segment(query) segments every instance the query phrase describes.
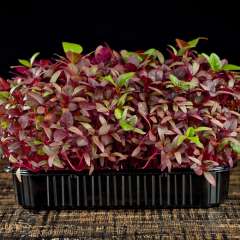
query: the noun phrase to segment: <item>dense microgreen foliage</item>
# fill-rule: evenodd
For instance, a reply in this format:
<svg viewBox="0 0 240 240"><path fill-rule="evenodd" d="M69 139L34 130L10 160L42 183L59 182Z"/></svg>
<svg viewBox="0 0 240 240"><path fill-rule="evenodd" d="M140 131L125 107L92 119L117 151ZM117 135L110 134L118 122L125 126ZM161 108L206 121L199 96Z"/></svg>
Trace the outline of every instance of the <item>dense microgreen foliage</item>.
<svg viewBox="0 0 240 240"><path fill-rule="evenodd" d="M33 171L67 169L78 171L89 169L90 173L95 169L139 169L154 168L162 171L178 168L191 168L199 175L203 175L214 185L213 178L208 171L215 166L233 166L240 154L240 115L239 111L240 97L240 75L234 70L239 70L238 66L231 64L214 53L209 56L205 54L199 54L194 50L201 37L188 42L177 39L177 47L170 46L169 57L164 56L159 50L152 48L146 51L131 52L124 50L117 52L108 47L100 46L93 52L83 55L81 45L63 42L63 48L67 58L61 57L54 60L42 60L36 61L37 53L29 60L21 60L22 66L15 67L15 73L11 80L0 79L0 144L3 157L8 158L13 168L25 168Z"/></svg>

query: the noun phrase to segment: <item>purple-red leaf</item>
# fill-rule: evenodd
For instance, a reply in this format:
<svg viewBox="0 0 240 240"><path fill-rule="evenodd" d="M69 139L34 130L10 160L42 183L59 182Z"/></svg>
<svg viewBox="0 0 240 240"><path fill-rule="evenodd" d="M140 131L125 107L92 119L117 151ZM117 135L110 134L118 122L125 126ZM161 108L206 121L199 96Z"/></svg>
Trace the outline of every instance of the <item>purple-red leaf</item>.
<svg viewBox="0 0 240 240"><path fill-rule="evenodd" d="M27 115L23 115L19 117L18 121L22 128L24 129L28 126L29 122L29 117Z"/></svg>
<svg viewBox="0 0 240 240"><path fill-rule="evenodd" d="M39 104L43 104L44 102L44 100L42 96L38 94L33 92L29 92L28 95L29 96L33 99L37 101Z"/></svg>
<svg viewBox="0 0 240 240"><path fill-rule="evenodd" d="M140 152L141 150L140 146L137 146L134 150L131 155L133 157L137 156Z"/></svg>
<svg viewBox="0 0 240 240"><path fill-rule="evenodd" d="M91 160L90 156L86 151L83 155L85 161L88 167L89 166L91 165Z"/></svg>
<svg viewBox="0 0 240 240"><path fill-rule="evenodd" d="M110 49L106 47L100 46L96 49L95 54L95 59L97 63L103 62L105 63L110 60L112 56L112 52L111 49Z"/></svg>
<svg viewBox="0 0 240 240"><path fill-rule="evenodd" d="M71 112L67 111L63 113L61 117L60 121L62 125L68 128L72 126L74 121L73 118L73 116Z"/></svg>
<svg viewBox="0 0 240 240"><path fill-rule="evenodd" d="M104 135L108 134L111 128L111 126L107 124L105 124L101 126L98 133L100 134L98 135Z"/></svg>
<svg viewBox="0 0 240 240"><path fill-rule="evenodd" d="M204 176L209 183L213 186L215 187L216 185L216 181L213 175L209 172L204 172L204 174L203 172Z"/></svg>
<svg viewBox="0 0 240 240"><path fill-rule="evenodd" d="M21 175L21 170L19 167L16 171L16 176L19 182L22 182Z"/></svg>
<svg viewBox="0 0 240 240"><path fill-rule="evenodd" d="M99 137L97 136L93 136L92 139L94 144L96 144L96 146L102 151L100 152L104 152L105 149L104 146L100 141Z"/></svg>
<svg viewBox="0 0 240 240"><path fill-rule="evenodd" d="M67 132L66 131L61 129L56 129L58 130L55 130L53 135L55 143L56 142L57 142L61 141L67 137Z"/></svg>
<svg viewBox="0 0 240 240"><path fill-rule="evenodd" d="M76 134L80 136L83 136L83 132L78 128L74 126L72 126L68 128L69 131Z"/></svg>

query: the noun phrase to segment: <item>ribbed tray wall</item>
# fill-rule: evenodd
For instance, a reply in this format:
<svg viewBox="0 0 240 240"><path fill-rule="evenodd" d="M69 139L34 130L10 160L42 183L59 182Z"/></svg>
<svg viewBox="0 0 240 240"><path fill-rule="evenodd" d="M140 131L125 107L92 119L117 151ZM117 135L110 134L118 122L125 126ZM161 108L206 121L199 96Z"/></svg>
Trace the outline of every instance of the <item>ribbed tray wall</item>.
<svg viewBox="0 0 240 240"><path fill-rule="evenodd" d="M228 190L229 172L213 172L217 182L216 187L211 186L203 177L199 177L190 172L185 173L162 173L158 174L154 173L138 174L97 174L90 176L86 174L62 174L64 175L54 174L39 175L28 174L22 175L22 183L17 181L15 174L13 178L18 202L25 207L30 208L50 208L54 209L63 208L80 208L84 209L95 208L164 208L187 207L208 207L218 205L226 198Z"/></svg>

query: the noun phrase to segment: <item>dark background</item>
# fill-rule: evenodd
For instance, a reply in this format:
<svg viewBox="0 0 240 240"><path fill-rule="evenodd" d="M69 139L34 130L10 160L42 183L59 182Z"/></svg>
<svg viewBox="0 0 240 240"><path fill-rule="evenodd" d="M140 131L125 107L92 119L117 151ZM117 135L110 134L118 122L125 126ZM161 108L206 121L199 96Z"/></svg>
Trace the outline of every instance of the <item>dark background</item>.
<svg viewBox="0 0 240 240"><path fill-rule="evenodd" d="M200 36L205 36L209 38L209 42L204 42L199 46L200 50L207 53L212 52L216 52L223 58L228 58L231 63L240 64L240 9L237 5L237 1L182 1L178 0L158 1L122 1L118 0L109 2L105 1L78 0L54 1L26 1L0 0L0 76L9 77L9 65L17 65L17 58L28 58L35 52L40 51L42 57L51 57L54 52L62 53L61 44L62 41L67 41L79 43L83 46L86 52L94 49L97 45L106 42L113 48L118 50L122 49L135 50L151 48L152 47L161 49L164 53L167 44L173 44L176 37L188 40Z"/></svg>

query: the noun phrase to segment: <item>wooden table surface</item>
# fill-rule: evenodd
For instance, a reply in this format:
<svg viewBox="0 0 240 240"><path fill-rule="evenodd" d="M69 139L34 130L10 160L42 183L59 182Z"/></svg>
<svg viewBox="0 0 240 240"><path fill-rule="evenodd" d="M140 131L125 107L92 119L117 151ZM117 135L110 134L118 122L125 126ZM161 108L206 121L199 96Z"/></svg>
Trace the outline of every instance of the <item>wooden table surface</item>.
<svg viewBox="0 0 240 240"><path fill-rule="evenodd" d="M224 204L217 208L204 209L142 210L134 210L86 211L82 210L42 211L37 212L24 209L16 204L10 174L0 172L0 240L12 239L231 239L240 239L240 165L232 171L230 185L229 197Z"/></svg>

